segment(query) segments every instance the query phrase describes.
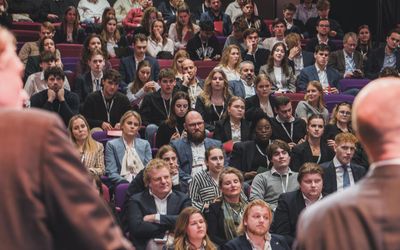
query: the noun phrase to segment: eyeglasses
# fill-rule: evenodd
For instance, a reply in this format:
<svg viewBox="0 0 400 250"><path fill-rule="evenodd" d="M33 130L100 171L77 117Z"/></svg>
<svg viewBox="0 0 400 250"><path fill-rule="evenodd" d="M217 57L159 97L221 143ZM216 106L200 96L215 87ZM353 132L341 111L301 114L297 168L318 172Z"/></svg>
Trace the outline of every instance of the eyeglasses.
<svg viewBox="0 0 400 250"><path fill-rule="evenodd" d="M338 111L339 114L349 116L351 115L351 112L347 111Z"/></svg>
<svg viewBox="0 0 400 250"><path fill-rule="evenodd" d="M192 128L199 127L200 127L204 124L203 120L202 122L193 123L189 123L188 126Z"/></svg>

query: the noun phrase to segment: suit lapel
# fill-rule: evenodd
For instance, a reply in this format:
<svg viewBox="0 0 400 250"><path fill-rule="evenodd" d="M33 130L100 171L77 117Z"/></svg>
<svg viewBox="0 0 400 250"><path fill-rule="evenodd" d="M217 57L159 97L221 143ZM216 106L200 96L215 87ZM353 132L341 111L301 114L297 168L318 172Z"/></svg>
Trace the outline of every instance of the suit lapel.
<svg viewBox="0 0 400 250"><path fill-rule="evenodd" d="M118 147L116 147L118 159L120 163L122 163L124 155L125 155L125 147L122 137L121 137L119 138L118 139L118 144L116 146Z"/></svg>
<svg viewBox="0 0 400 250"><path fill-rule="evenodd" d="M86 73L87 75L85 76L85 80L86 84L85 88L87 88L87 93L89 94L93 92L93 81L91 76L91 72L90 71Z"/></svg>

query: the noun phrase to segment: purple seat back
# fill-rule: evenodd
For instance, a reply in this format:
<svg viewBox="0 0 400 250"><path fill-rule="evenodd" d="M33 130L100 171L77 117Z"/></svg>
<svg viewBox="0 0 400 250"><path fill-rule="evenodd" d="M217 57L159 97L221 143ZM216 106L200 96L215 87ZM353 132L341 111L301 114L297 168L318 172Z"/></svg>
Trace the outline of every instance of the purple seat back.
<svg viewBox="0 0 400 250"><path fill-rule="evenodd" d="M351 79L345 78L339 81L340 91L341 92L345 91L345 90L354 88L361 89L365 86L370 82L370 79Z"/></svg>
<svg viewBox="0 0 400 250"><path fill-rule="evenodd" d="M122 208L125 201L126 193L127 190L129 186L129 183L123 183L116 186L115 191L115 205L117 210L121 211Z"/></svg>
<svg viewBox="0 0 400 250"><path fill-rule="evenodd" d="M341 102L346 102L352 104L353 102L355 97L351 95L341 94L330 94L328 95L324 95L324 100L327 108L330 113L331 113L336 104L343 103Z"/></svg>
<svg viewBox="0 0 400 250"><path fill-rule="evenodd" d="M343 40L334 39L336 40L331 40L335 45L337 50L343 49Z"/></svg>

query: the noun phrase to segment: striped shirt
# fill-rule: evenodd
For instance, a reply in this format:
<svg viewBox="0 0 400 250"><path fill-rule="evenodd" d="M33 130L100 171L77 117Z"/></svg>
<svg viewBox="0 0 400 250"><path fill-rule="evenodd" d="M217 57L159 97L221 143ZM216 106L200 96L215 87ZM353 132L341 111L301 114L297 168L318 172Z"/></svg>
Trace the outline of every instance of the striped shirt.
<svg viewBox="0 0 400 250"><path fill-rule="evenodd" d="M195 175L190 183L189 188L189 195L192 201L192 205L202 211L204 210L204 205L212 203L216 198L222 196L217 183L213 180L208 171L202 170L204 171L199 172Z"/></svg>

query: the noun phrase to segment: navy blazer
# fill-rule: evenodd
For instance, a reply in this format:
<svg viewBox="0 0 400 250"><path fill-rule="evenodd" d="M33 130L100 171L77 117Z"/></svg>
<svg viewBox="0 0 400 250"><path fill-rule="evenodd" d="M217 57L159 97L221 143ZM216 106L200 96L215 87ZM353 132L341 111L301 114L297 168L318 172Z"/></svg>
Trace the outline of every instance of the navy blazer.
<svg viewBox="0 0 400 250"><path fill-rule="evenodd" d="M191 200L187 195L178 191L173 191L167 198L167 215L160 215L160 223L152 223L143 221L144 215L157 214L157 208L153 196L149 194L149 189L142 192L132 196L127 203L126 214L129 227L129 238L133 243L137 250L144 250L149 240L153 238L162 238L167 230L173 232L174 230L176 221L179 214L184 208L191 206Z"/></svg>
<svg viewBox="0 0 400 250"><path fill-rule="evenodd" d="M79 75L76 79L73 91L74 92L79 95L80 100L82 106L86 98L89 94L93 92L93 82L91 74L91 71L87 72L82 75Z"/></svg>
<svg viewBox="0 0 400 250"><path fill-rule="evenodd" d="M180 178L184 181L190 180L191 179L191 175L193 162L193 157L191 147L191 145L187 138L182 138L184 139L180 139L171 141L171 145L173 146L177 153L178 157L178 161L180 168ZM221 148L222 148L222 143L218 140L207 138L205 138L204 143L206 151L209 147L214 146ZM227 161L225 161L225 165L227 166Z"/></svg>
<svg viewBox="0 0 400 250"><path fill-rule="evenodd" d="M121 75L121 81L126 85L133 81L134 81L136 72L136 63L134 59L134 55L122 58L121 58L120 62L120 66L119 70ZM158 81L158 76L160 69L160 67L157 60L154 58L148 55L146 55L144 59L145 60L149 61L149 62L151 66L151 80L156 81Z"/></svg>
<svg viewBox="0 0 400 250"><path fill-rule="evenodd" d="M245 235L242 235L230 241L221 247L221 250L251 250L253 249L250 243L247 239ZM283 236L274 234L271 234L271 239L270 243L271 247L272 250L284 250L284 249L288 250L290 249Z"/></svg>
<svg viewBox="0 0 400 250"><path fill-rule="evenodd" d="M302 50L302 54L303 64L303 68L314 64L315 62L314 53L304 50ZM288 59L288 63L290 67L291 66L293 70L293 72L295 72L295 68L294 61Z"/></svg>
<svg viewBox="0 0 400 250"><path fill-rule="evenodd" d="M302 192L299 190L281 194L279 197L278 204L277 208L276 208L270 230L271 233L275 233L284 236L289 246L293 244L294 239L296 235L296 230L298 218L302 210L306 207Z"/></svg>
<svg viewBox="0 0 400 250"><path fill-rule="evenodd" d="M315 65L313 65L303 68L300 73L297 80L297 92L305 92L307 87L308 82L315 80L319 81L317 70ZM342 76L338 71L331 67L327 66L326 69L328 81L330 86L335 88L340 89L339 82L343 77Z"/></svg>
<svg viewBox="0 0 400 250"><path fill-rule="evenodd" d="M242 79L238 80L233 80L228 82L228 85L230 90L234 96L238 96L243 98L244 99L246 98L245 89L245 88L242 82Z"/></svg>
<svg viewBox="0 0 400 250"><path fill-rule="evenodd" d="M337 191L337 190L336 170L332 160L331 161L320 164L324 171L323 184L324 182L323 189L323 193L328 195ZM365 168L357 164L351 163L350 162L350 167L352 171L353 177L355 182L358 182L366 173L366 172Z"/></svg>
<svg viewBox="0 0 400 250"><path fill-rule="evenodd" d="M365 76L370 79L372 80L377 78L383 66L385 53L385 47L381 47L371 51L370 55L368 57L365 68ZM400 68L400 53L397 51L395 51L396 61L396 69L399 70Z"/></svg>
<svg viewBox="0 0 400 250"><path fill-rule="evenodd" d="M318 38L316 37L311 39L310 39L306 45L305 50L310 52L315 53L315 48L319 43ZM327 44L329 48L330 52L333 52L337 50L337 48L334 42L330 39L329 39Z"/></svg>

